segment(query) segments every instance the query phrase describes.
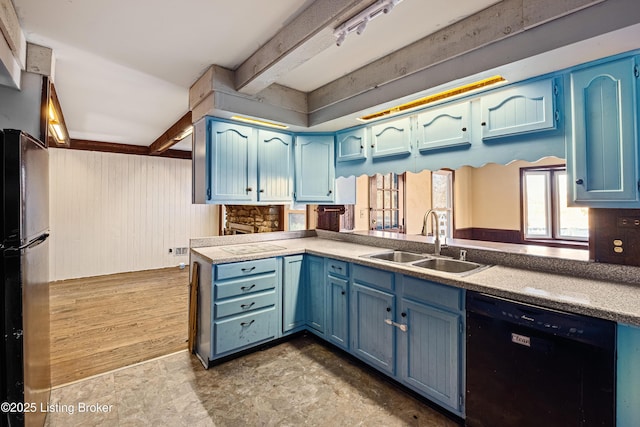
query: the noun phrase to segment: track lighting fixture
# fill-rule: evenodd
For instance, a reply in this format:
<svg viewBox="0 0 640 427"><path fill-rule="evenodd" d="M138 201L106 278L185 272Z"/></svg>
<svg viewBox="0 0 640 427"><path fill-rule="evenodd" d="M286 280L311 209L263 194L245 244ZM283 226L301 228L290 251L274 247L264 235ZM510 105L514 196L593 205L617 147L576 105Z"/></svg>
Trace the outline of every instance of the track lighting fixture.
<svg viewBox="0 0 640 427"><path fill-rule="evenodd" d="M336 45L341 46L344 42L348 34L355 31L360 36L365 30L369 22L380 15L389 13L401 0L379 0L339 26L334 31L334 35L336 38Z"/></svg>

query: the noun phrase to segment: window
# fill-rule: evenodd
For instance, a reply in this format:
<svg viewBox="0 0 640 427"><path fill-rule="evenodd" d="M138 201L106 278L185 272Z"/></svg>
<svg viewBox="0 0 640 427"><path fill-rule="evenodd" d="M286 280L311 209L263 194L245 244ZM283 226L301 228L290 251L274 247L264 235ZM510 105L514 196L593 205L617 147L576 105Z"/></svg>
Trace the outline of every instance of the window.
<svg viewBox="0 0 640 427"><path fill-rule="evenodd" d="M451 238L453 227L453 171L446 170L432 171L432 207L438 214L440 238Z"/></svg>
<svg viewBox="0 0 640 427"><path fill-rule="evenodd" d="M404 204L405 200L404 189L404 174L399 175L390 173L388 174L377 174L369 178L370 182L370 196L369 200L370 216L370 229L375 230L404 232Z"/></svg>
<svg viewBox="0 0 640 427"><path fill-rule="evenodd" d="M547 240L588 241L588 208L572 207L567 207L567 183L566 168L562 167L528 168L521 169L521 177L523 208L523 232L525 240Z"/></svg>

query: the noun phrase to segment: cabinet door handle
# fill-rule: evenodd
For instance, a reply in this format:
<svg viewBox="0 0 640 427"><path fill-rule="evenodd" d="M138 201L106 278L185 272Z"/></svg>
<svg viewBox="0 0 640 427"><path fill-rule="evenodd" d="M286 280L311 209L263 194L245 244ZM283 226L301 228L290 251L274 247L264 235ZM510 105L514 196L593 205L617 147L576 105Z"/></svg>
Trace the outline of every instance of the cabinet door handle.
<svg viewBox="0 0 640 427"><path fill-rule="evenodd" d="M259 191L260 193L264 193L266 191L264 189L260 189Z"/></svg>
<svg viewBox="0 0 640 427"><path fill-rule="evenodd" d="M333 268L335 270L337 270L342 271L342 267L337 266L333 265L330 267Z"/></svg>
<svg viewBox="0 0 640 427"><path fill-rule="evenodd" d="M243 327L247 327L254 323L255 319L253 319L249 322L241 322L241 326Z"/></svg>
<svg viewBox="0 0 640 427"><path fill-rule="evenodd" d="M389 325L397 327L402 331L407 333L408 327L406 324L402 324L394 322L390 319L385 319L384 322Z"/></svg>
<svg viewBox="0 0 640 427"><path fill-rule="evenodd" d="M465 128L464 126L462 129L463 132L466 132L467 130L466 126Z"/></svg>
<svg viewBox="0 0 640 427"><path fill-rule="evenodd" d="M386 310L387 312L391 312L391 307L387 307Z"/></svg>
<svg viewBox="0 0 640 427"><path fill-rule="evenodd" d="M333 191L331 189L330 191L329 189L328 194L331 195Z"/></svg>
<svg viewBox="0 0 640 427"><path fill-rule="evenodd" d="M250 268L241 268L241 271L247 273L245 272L250 272L254 270L256 267L254 266Z"/></svg>
<svg viewBox="0 0 640 427"><path fill-rule="evenodd" d="M247 287L248 286L243 286L242 285L241 290L245 292L250 290L254 288L257 285L253 284L252 285Z"/></svg>
<svg viewBox="0 0 640 427"><path fill-rule="evenodd" d="M582 180L584 179L580 178L575 181L577 183L575 184L581 185L585 182Z"/></svg>
<svg viewBox="0 0 640 427"><path fill-rule="evenodd" d="M407 313L406 312L402 312L401 315L403 318L407 316Z"/></svg>
<svg viewBox="0 0 640 427"><path fill-rule="evenodd" d="M241 305L241 309L245 310L251 308L255 303L256 302L251 302L251 304L243 304Z"/></svg>
<svg viewBox="0 0 640 427"><path fill-rule="evenodd" d="M482 126L486 126L486 122L482 122L481 125Z"/></svg>
<svg viewBox="0 0 640 427"><path fill-rule="evenodd" d="M345 295L345 291L341 291L341 295Z"/></svg>
<svg viewBox="0 0 640 427"><path fill-rule="evenodd" d="M252 187L247 187L246 190L247 192L251 192L252 191Z"/></svg>

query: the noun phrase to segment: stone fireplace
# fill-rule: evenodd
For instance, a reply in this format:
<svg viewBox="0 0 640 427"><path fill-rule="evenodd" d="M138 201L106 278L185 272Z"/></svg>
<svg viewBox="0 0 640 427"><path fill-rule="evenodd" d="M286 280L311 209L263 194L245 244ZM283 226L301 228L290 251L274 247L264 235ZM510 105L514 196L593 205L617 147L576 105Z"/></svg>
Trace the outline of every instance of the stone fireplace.
<svg viewBox="0 0 640 427"><path fill-rule="evenodd" d="M225 205L226 215L226 221L224 234L236 234L255 233L279 231L283 230L282 206L277 205L259 206L235 205Z"/></svg>

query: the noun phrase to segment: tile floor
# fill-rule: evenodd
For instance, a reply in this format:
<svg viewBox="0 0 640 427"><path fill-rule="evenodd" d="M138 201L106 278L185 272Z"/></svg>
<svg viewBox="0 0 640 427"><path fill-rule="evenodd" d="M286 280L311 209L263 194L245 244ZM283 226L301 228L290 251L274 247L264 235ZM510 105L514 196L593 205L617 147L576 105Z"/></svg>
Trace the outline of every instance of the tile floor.
<svg viewBox="0 0 640 427"><path fill-rule="evenodd" d="M312 337L300 337L263 351L258 351L205 370L197 359L185 351L116 371L52 390L47 427L87 426L362 426L458 426L454 422L343 355L322 344Z"/></svg>

